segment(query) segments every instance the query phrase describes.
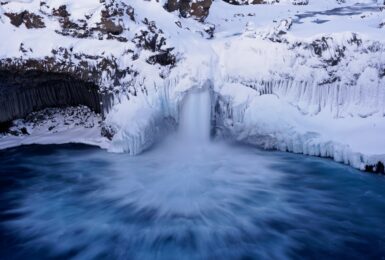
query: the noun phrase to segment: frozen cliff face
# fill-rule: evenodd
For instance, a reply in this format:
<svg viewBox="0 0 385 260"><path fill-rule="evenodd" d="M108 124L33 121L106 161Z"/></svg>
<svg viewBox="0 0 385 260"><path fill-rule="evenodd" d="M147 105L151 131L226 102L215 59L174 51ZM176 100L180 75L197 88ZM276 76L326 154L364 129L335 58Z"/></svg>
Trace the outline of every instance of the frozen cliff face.
<svg viewBox="0 0 385 260"><path fill-rule="evenodd" d="M222 78L221 83L214 84L219 88L219 99L216 105L217 132L228 138L230 136L238 140L267 148L319 156L330 157L358 168L364 169L366 165L374 165L384 160L383 151L384 143L380 133L384 130L384 62L383 55L384 51L383 34L377 25L384 15L376 6L368 5L364 7L352 6L321 11L314 7L302 7L307 13L290 16L262 27L261 16L252 13L249 17L234 14L230 22L238 26L234 28L228 24L217 24L217 34L223 34L227 37L217 41L214 48L218 54ZM210 22L220 18L221 5L214 6L211 11L212 16L206 19ZM373 24L360 31L364 23ZM251 11L246 6L237 11ZM344 17L348 11L349 23ZM273 10L270 6L263 9ZM238 27L244 27L243 32Z"/></svg>
<svg viewBox="0 0 385 260"><path fill-rule="evenodd" d="M245 86L249 87L261 94L274 94L294 105L302 114L316 115L325 111L335 117L345 117L349 116L366 117L376 114L384 115L385 107L384 78L382 74L385 61L381 54L385 49L381 42L358 40L357 35L348 33L339 35L318 38L305 42L289 42L285 44L265 41L247 37L239 39L230 43L224 42L216 46L216 50L221 50L221 65L226 71L226 81L240 83ZM276 53L272 58L269 53ZM245 57L240 61L237 57ZM247 66L241 67L242 64Z"/></svg>
<svg viewBox="0 0 385 260"><path fill-rule="evenodd" d="M282 1L260 1L268 4L250 4L257 1L233 1L232 5L224 1L145 1L141 0L123 1L41 1L5 1L0 7L0 34L13 42L0 41L0 69L4 71L33 70L65 74L98 87L100 94L113 95L112 105L99 128L107 138L99 137L110 151L136 154L151 146L157 139L176 127L186 94L192 89L209 88L214 93L213 114L218 135L265 147L333 158L360 168L385 160L384 139L380 136L384 129L385 101L384 9L377 1L368 0Z"/></svg>

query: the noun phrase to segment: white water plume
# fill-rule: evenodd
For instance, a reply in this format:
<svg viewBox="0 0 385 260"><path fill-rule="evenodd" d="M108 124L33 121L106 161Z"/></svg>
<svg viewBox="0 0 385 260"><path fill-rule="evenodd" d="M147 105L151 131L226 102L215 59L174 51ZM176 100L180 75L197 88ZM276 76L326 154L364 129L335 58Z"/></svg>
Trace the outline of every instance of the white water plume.
<svg viewBox="0 0 385 260"><path fill-rule="evenodd" d="M201 144L208 143L210 138L211 122L211 98L210 93L208 89L203 90L199 89L191 92L187 94L186 98L181 110L180 119L179 134L181 139L186 142L193 143L199 143Z"/></svg>

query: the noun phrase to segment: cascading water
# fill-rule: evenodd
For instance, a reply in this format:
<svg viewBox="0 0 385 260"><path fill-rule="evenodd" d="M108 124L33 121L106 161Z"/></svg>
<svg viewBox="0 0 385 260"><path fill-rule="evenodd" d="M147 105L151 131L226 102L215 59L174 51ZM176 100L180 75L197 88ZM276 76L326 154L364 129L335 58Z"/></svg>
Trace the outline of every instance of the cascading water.
<svg viewBox="0 0 385 260"><path fill-rule="evenodd" d="M210 93L208 89L199 89L191 92L187 94L186 98L181 111L180 119L179 134L182 141L194 144L203 144L208 143L210 139L211 121L211 98Z"/></svg>

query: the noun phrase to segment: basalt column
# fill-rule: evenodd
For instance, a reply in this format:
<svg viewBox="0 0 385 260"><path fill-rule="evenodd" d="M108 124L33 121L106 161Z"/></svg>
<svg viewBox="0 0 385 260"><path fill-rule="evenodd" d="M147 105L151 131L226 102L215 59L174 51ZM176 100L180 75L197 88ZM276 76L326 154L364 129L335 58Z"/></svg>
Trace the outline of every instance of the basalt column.
<svg viewBox="0 0 385 260"><path fill-rule="evenodd" d="M104 113L109 108L110 98L106 95L100 94L98 87L94 84L77 79L69 75L65 74L43 72L37 71L18 72L8 71L0 71L0 123L23 117L34 111L37 111L49 107L63 107L70 106L85 105L89 107L97 113Z"/></svg>

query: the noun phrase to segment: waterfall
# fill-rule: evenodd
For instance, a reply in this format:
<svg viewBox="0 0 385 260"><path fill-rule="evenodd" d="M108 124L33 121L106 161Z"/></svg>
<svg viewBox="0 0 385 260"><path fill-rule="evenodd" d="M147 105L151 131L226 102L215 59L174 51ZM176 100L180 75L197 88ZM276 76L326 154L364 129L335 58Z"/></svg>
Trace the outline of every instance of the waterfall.
<svg viewBox="0 0 385 260"><path fill-rule="evenodd" d="M179 134L182 140L186 142L200 144L209 142L210 138L211 124L211 98L210 93L208 89L200 89L189 92L185 98L182 108L180 116Z"/></svg>

